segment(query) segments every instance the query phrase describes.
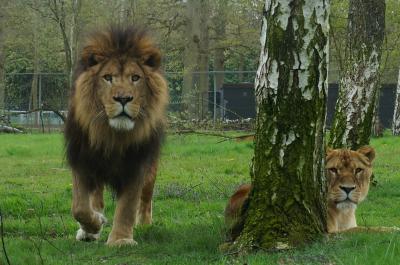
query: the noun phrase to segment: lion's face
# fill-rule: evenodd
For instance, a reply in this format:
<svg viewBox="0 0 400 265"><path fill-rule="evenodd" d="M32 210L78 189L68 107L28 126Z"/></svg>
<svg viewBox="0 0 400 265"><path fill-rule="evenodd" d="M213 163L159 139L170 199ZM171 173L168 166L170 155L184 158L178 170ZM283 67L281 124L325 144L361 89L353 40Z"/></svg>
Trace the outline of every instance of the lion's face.
<svg viewBox="0 0 400 265"><path fill-rule="evenodd" d="M132 60L129 60L123 64L114 59L107 62L98 75L98 95L107 117L109 125L114 129L119 130L131 130L134 128L136 119L145 119L145 111L144 107L147 105L147 101L149 90L142 70L138 64Z"/></svg>
<svg viewBox="0 0 400 265"><path fill-rule="evenodd" d="M354 151L344 149L328 150L326 158L326 172L328 180L328 203L331 205L336 205L337 209L355 208L359 202L365 199L368 193L370 178L372 174L372 165L371 163L375 156L375 151L370 147L366 146Z"/></svg>
<svg viewBox="0 0 400 265"><path fill-rule="evenodd" d="M70 110L73 115L73 119L88 136L90 144L94 147L101 147L108 150L120 149L120 151L131 144L143 142L152 135L160 131L164 126L165 113L168 100L168 90L166 82L160 69L161 59L161 52L155 45L153 41L146 31L132 28L120 29L113 28L103 31L98 31L88 36L81 53L71 98Z"/></svg>

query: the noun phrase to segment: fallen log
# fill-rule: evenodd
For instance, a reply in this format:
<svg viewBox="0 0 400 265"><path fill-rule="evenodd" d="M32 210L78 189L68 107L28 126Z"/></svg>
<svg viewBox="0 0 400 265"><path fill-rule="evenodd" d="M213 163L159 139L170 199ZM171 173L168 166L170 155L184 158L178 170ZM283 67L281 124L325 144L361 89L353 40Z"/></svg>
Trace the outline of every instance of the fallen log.
<svg viewBox="0 0 400 265"><path fill-rule="evenodd" d="M12 127L4 125L0 125L0 133L23 133L23 131L19 129Z"/></svg>

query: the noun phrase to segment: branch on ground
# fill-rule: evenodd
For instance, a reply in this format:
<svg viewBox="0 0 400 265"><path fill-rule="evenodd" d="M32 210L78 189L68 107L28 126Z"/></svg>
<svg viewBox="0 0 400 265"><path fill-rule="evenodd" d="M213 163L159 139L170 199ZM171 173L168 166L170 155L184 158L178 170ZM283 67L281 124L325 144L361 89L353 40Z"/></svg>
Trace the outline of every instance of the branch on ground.
<svg viewBox="0 0 400 265"><path fill-rule="evenodd" d="M4 125L0 125L0 133L23 133L23 131L19 129L9 126Z"/></svg>

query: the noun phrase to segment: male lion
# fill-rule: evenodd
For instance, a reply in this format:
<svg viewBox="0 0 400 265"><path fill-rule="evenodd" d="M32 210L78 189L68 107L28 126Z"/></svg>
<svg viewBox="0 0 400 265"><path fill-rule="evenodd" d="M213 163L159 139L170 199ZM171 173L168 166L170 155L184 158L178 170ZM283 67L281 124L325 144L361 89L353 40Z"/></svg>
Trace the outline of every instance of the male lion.
<svg viewBox="0 0 400 265"><path fill-rule="evenodd" d="M99 238L102 226L107 221L103 214L104 205L103 196L104 185L109 185L116 193L117 200L112 229L106 244L113 246L134 244L132 226L137 223L152 223L152 196L160 149L164 128L165 111L168 100L168 94L166 82L159 70L162 55L145 30L132 27L111 27L107 30L94 32L87 37L76 71L70 101L68 116L65 126L65 135L67 159L72 169L73 177L73 192L72 213L81 226L76 235L76 240L95 240Z"/></svg>
<svg viewBox="0 0 400 265"><path fill-rule="evenodd" d="M372 169L371 163L375 156L374 149L368 146L364 146L356 151L345 149L327 150L326 159L326 173L328 181L328 208L327 227L329 233L337 232L356 227L355 212L358 203L362 201L367 196ZM246 204L251 188L251 184L245 184L240 186L234 194L230 198L225 210L225 221L229 229L231 239L235 239L240 233L243 225L243 221L240 216L243 208Z"/></svg>

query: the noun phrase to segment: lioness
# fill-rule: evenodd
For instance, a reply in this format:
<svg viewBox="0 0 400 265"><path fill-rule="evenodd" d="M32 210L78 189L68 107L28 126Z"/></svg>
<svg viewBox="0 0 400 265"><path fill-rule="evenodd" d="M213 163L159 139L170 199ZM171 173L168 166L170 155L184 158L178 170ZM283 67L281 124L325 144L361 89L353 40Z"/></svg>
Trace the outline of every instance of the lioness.
<svg viewBox="0 0 400 265"><path fill-rule="evenodd" d="M343 231L357 226L355 215L355 210L357 206L367 195L369 187L370 178L372 174L372 162L375 156L375 152L373 148L368 146L364 146L356 151L352 151L347 149L328 149L326 153L326 174L328 182L328 205L327 228L329 233ZM240 217L243 206L247 201L251 188L251 184L245 184L240 186L234 194L230 198L225 210L225 221L230 231L232 240L237 237L243 224L240 224Z"/></svg>
<svg viewBox="0 0 400 265"><path fill-rule="evenodd" d="M372 162L375 157L375 150L367 145L355 151L344 149L327 149L326 162L326 173L328 181L328 209L327 228L329 233L338 232L357 227L355 212L357 205L366 198L369 188L370 178L372 174Z"/></svg>

